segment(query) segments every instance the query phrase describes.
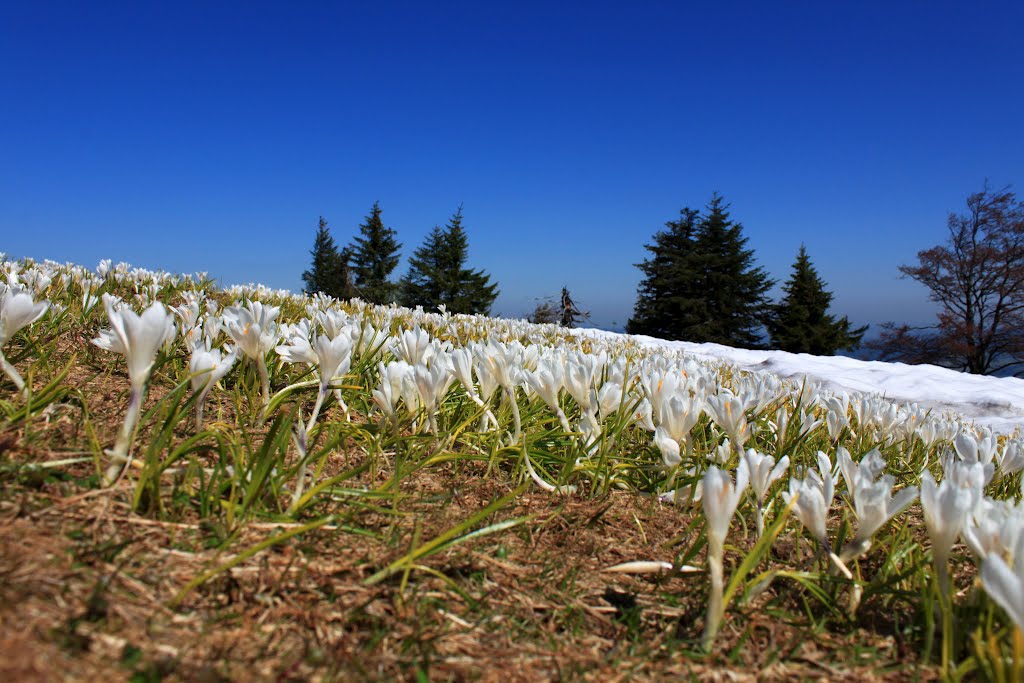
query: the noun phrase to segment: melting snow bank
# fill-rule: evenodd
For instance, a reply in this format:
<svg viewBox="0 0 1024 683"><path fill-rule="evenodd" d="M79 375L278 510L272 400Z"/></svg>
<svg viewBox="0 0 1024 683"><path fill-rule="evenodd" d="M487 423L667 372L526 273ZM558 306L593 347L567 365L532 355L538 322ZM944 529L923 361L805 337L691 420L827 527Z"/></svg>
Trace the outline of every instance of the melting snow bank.
<svg viewBox="0 0 1024 683"><path fill-rule="evenodd" d="M615 338L629 337L641 346L678 350L698 358L721 361L746 371L769 372L779 377L800 382L805 378L829 390L881 395L890 400L907 403L915 403L923 408L938 412L954 412L989 428L998 433L1010 434L1024 427L1024 379L973 375L935 366L859 360L840 356L825 357L779 351L759 351L733 348L717 344L673 341L587 329L577 331L588 336Z"/></svg>

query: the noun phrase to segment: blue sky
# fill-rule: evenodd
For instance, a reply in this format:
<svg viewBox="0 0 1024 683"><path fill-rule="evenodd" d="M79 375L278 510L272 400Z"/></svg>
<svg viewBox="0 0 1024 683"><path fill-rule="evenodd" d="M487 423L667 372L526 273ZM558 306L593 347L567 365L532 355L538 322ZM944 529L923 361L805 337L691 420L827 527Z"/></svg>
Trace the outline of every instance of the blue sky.
<svg viewBox="0 0 1024 683"><path fill-rule="evenodd" d="M316 3L5 3L0 8L0 251L94 266L102 257L178 272L207 271L227 283L255 281L299 291L320 214L327 218L337 241L347 243L374 201L380 201L385 222L398 231L405 258L461 204L470 238L470 265L487 270L502 288L494 312L522 316L566 285L599 326L623 325L632 309L646 242L685 206L703 206L716 190L730 202L761 265L782 282L802 242L835 295L834 309L859 323L927 321L932 310L923 287L898 279L897 266L945 238L945 219L987 180L1024 191L1024 42L1018 38L1024 10L1016 3L877 2L527 3L436 2Z"/></svg>

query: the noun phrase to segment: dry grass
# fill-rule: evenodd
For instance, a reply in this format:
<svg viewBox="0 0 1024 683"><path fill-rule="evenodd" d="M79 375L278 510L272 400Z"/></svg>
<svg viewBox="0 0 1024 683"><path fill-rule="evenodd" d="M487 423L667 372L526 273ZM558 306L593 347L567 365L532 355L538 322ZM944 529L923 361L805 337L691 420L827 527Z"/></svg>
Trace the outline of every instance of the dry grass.
<svg viewBox="0 0 1024 683"><path fill-rule="evenodd" d="M526 522L425 557L415 569L370 585L367 579L412 549L456 526L519 486L508 468L475 461L435 464L401 477L398 490L376 500L322 500L296 522L280 523L266 509L236 529L224 528L222 517L203 518L185 501L169 516L133 511L135 469L112 488L101 489L94 462L49 469L25 467L97 453L118 432L128 386L122 361L87 344L96 329L77 329L55 340L51 362L57 367L78 354L66 382L73 392L39 416L0 435L0 681L303 681L328 680L537 681L545 680L892 681L936 679L937 667L921 662L921 628L906 603L866 600L854 622L831 613L797 584L778 581L748 604L731 604L712 655L700 651L708 581L702 572L662 577L612 574L603 569L628 560L679 560L699 539L698 513L620 490L599 498L557 496L530 489L491 516L488 522L530 517ZM788 531L773 547L768 564L790 569L812 565L811 548ZM324 477L356 466L373 455L347 440L327 458ZM235 404L222 392L212 393L207 418L236 430ZM245 557L246 550L318 516L329 523ZM385 462L345 485L379 490L394 472ZM146 404L147 409L166 396L175 380L156 374ZM238 560L175 602L189 581L234 559ZM736 549L726 556L727 576L741 557ZM176 426L180 439L190 435L190 420ZM862 563L866 574L874 571L877 553ZM257 438L267 430L244 423L243 428ZM688 562L701 566L704 552L698 547ZM146 444L152 427L144 427L135 443ZM335 409L320 421L340 418Z"/></svg>
<svg viewBox="0 0 1024 683"><path fill-rule="evenodd" d="M628 560L670 558L690 541L685 535L690 513L619 491L602 500L563 499L540 493L525 493L501 516L535 515L528 525L435 555L424 562L447 579L414 570L403 588L400 574L372 587L363 583L371 574L412 547L414 535L429 540L512 488L498 477L450 465L429 470L403 482L400 516L369 511L348 516L344 525L363 534L339 528L316 530L275 546L214 577L173 609L168 603L191 578L285 527L274 523L248 524L226 550L209 548L217 533L202 522L163 522L131 513L127 483L114 490L82 488L73 477L90 475L87 465L65 477L8 480L3 486L0 528L0 637L6 656L0 660L0 680L321 680L663 680L672 676L705 680L900 680L933 677L932 669L919 669L913 646L891 630L892 616L866 608L857 623L813 633L792 590L768 591L753 604L731 610L714 656L698 653L707 583L701 573L662 579L608 574L601 569ZM25 455L7 433L6 457Z"/></svg>

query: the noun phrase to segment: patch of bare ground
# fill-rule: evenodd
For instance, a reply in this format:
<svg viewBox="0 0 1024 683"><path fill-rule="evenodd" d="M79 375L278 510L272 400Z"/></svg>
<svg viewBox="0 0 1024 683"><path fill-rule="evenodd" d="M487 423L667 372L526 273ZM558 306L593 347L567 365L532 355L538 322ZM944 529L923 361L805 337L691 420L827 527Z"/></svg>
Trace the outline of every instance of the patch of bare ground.
<svg viewBox="0 0 1024 683"><path fill-rule="evenodd" d="M165 522L132 514L128 484L109 491L79 488L73 479L4 482L0 501L0 680L416 680L497 681L578 680L843 681L932 679L935 671L919 667L914 643L902 641L892 615L867 601L857 621L816 630L801 612L806 601L792 585L771 587L750 604L730 608L714 655L698 652L707 587L703 573L658 577L611 574L601 570L623 561L675 558L693 543L697 530L687 531L693 513L620 491L598 500L563 498L530 490L489 521L531 515L530 522L419 560L420 567L368 586L365 579L414 547L454 526L514 487L498 473L485 476L481 466L464 464L423 470L404 481L396 515L368 509L347 514L339 507L336 522L238 560L239 553L293 526L268 522L247 524L225 543L203 521ZM175 607L171 602L191 579L234 558L238 561L186 595ZM781 541L777 551L791 561L792 548Z"/></svg>
<svg viewBox="0 0 1024 683"><path fill-rule="evenodd" d="M173 522L132 511L134 469L114 489L98 489L97 467L91 460L51 469L26 469L21 465L91 456L120 427L128 384L120 359L112 365L88 344L95 330L80 330L61 340L59 358L79 354L66 381L72 393L26 427L0 435L0 681L301 681L370 680L537 681L546 680L891 681L935 679L935 668L920 665L920 643L899 627L916 617L904 605L865 601L855 621L834 617L796 584L777 581L748 604L731 604L713 654L699 652L708 584L704 573L634 576L604 572L611 565L634 560L682 560L702 566L695 512L619 491L602 498L562 497L529 489L482 523L528 518L525 523L419 558L415 567L370 585L366 580L393 561L452 528L516 488L501 468L474 462L437 464L404 477L396 492L370 499L325 496L308 514L330 519L326 525L255 550L260 543L291 533L314 516L283 524L269 518L227 529L222 514L204 518L187 503L174 508ZM813 549L789 532L775 542L767 565L790 569L814 562ZM354 468L370 456L345 438L320 473L323 478ZM377 466L344 483L353 489L383 489L395 464L380 456ZM215 391L205 411L210 422L234 429L237 406ZM147 410L168 393L174 382L157 374L146 399ZM727 578L740 559L737 549L726 555ZM186 594L182 589L208 571L211 577ZM153 426L144 424L135 443L147 443ZM175 427L182 439L191 433L188 419ZM267 427L243 426L256 439ZM335 407L322 420L342 419ZM870 555L862 569L876 570Z"/></svg>

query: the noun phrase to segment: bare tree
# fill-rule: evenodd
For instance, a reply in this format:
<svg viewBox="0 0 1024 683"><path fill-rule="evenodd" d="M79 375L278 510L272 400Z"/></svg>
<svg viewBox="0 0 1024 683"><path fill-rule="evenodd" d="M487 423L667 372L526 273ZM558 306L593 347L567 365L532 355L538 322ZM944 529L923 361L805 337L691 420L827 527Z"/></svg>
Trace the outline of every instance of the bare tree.
<svg viewBox="0 0 1024 683"><path fill-rule="evenodd" d="M987 187L967 198L967 213L950 215L948 221L948 243L918 252L918 264L899 266L902 273L928 287L931 299L942 306L935 325L923 328L886 324L880 338L869 345L882 352L883 359L935 363L977 374L994 374L1009 370L1021 371L1024 360L1024 206L1008 188L994 192Z"/></svg>
<svg viewBox="0 0 1024 683"><path fill-rule="evenodd" d="M561 305L562 309L559 324L564 327L573 328L577 323L589 318L589 312L580 310L573 301L567 288L563 287L561 293Z"/></svg>
<svg viewBox="0 0 1024 683"><path fill-rule="evenodd" d="M553 303L549 301L544 301L538 303L532 314L528 317L528 321L537 324L557 324L560 318L560 313Z"/></svg>

